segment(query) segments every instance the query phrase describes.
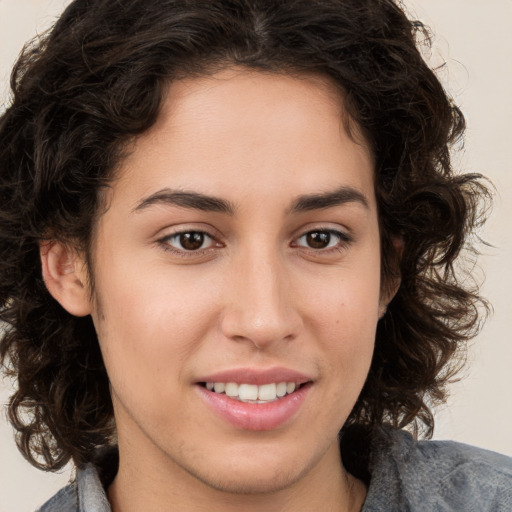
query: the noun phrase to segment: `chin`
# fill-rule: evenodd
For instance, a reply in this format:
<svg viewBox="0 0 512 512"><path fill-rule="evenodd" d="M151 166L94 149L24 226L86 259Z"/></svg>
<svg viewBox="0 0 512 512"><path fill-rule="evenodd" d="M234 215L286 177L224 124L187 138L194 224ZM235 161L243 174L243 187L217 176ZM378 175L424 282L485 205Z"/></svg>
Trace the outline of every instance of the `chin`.
<svg viewBox="0 0 512 512"><path fill-rule="evenodd" d="M299 472L295 467L291 472L281 468L273 472L267 470L249 471L244 471L242 474L233 470L230 475L209 474L207 475L193 474L193 476L209 487L225 493L243 495L267 495L272 493L276 493L291 486L301 479L303 472ZM260 473L266 473L264 476Z"/></svg>
<svg viewBox="0 0 512 512"><path fill-rule="evenodd" d="M236 450L231 450L227 447L214 449L209 453L204 453L200 456L189 457L174 461L195 480L201 482L208 487L224 493L237 495L264 495L278 492L292 486L303 478L317 463L317 457L302 457L294 451L280 449L276 447L250 446L246 445Z"/></svg>

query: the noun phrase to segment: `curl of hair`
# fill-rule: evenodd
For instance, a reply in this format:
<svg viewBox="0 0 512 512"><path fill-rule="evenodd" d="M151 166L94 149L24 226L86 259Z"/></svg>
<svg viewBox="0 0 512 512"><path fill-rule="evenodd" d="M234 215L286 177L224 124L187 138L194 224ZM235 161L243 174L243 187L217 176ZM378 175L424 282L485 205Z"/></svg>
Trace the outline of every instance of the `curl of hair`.
<svg viewBox="0 0 512 512"><path fill-rule="evenodd" d="M466 343L478 330L481 300L476 289L458 277L453 264L482 220L480 201L489 194L477 175L456 175L451 168L449 149L464 132L464 120L415 46L418 36L429 38L420 22L411 22L393 0L74 0L49 34L25 48L11 76L12 102L0 120L0 318L5 324L0 350L0 357L18 381L9 409L21 451L34 465L47 469L60 468L71 458L78 467L93 459L96 448L111 442L115 432L109 384L91 318L73 318L49 295L41 276L39 244L50 239L62 240L89 254L95 220L101 213L101 191L111 181L128 142L154 124L171 80L211 73L232 65L274 73L314 73L329 77L338 85L351 122L359 126L373 151L376 164L375 184L381 227L383 288L401 284L377 330L375 352L368 379L344 429L342 448L348 469L364 479L368 463L361 456L372 428L387 423L399 427L413 425L430 435L434 424L430 406L445 399L445 386L459 365Z"/></svg>

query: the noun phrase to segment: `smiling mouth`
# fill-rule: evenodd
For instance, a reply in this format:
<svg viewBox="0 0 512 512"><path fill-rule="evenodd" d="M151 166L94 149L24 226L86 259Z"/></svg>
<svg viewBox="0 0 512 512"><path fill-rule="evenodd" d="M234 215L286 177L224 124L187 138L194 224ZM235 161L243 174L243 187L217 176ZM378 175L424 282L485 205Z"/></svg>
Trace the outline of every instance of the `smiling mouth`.
<svg viewBox="0 0 512 512"><path fill-rule="evenodd" d="M294 382L287 382L271 383L260 385L242 383L240 384L232 382L204 382L200 384L209 391L219 394L224 394L231 399L247 403L258 404L264 404L277 401L295 392L307 383L302 384L298 384Z"/></svg>

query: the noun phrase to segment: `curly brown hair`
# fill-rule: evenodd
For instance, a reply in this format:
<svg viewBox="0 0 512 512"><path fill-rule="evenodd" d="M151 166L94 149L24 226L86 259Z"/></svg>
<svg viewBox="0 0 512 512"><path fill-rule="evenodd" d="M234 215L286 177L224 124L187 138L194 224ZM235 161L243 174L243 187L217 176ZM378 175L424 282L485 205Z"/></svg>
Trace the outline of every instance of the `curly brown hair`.
<svg viewBox="0 0 512 512"><path fill-rule="evenodd" d="M478 331L482 301L471 281L460 278L453 265L483 218L481 200L489 195L479 176L453 173L449 150L463 136L464 119L420 54L416 41L430 42L424 25L410 20L393 0L98 0L74 0L50 32L25 48L11 75L12 101L0 121L0 319L5 323L0 346L0 360L17 380L17 389L10 400L9 417L17 432L18 446L27 459L40 468L56 470L71 458L78 467L93 459L96 448L111 443L115 432L109 383L91 318L72 317L51 297L42 279L39 244L48 239L64 240L89 255L95 222L102 211L101 191L112 179L127 143L154 124L170 81L185 77L205 75L233 65L276 73L318 73L337 82L351 120L362 129L375 157L375 183L381 226L383 286L400 276L401 285L377 329L375 352L369 376L344 429L344 461L356 475L366 475L362 455L370 428L387 423L399 428L409 425L433 433L432 405L445 400L445 386L459 366L466 342Z"/></svg>

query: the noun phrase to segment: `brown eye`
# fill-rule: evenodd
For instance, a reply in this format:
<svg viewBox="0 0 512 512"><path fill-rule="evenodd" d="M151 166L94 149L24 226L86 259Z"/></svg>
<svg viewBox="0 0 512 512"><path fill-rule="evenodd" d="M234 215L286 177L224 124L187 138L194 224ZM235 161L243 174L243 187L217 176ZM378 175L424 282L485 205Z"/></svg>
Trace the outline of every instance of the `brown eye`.
<svg viewBox="0 0 512 512"><path fill-rule="evenodd" d="M179 235L180 243L182 247L186 250L192 251L197 250L201 248L204 242L204 238L205 238L203 233L195 232L188 233L183 233Z"/></svg>
<svg viewBox="0 0 512 512"><path fill-rule="evenodd" d="M317 230L308 232L301 236L297 240L296 245L300 247L305 247L310 249L319 250L329 249L349 243L350 240L348 236L343 233L336 230Z"/></svg>
<svg viewBox="0 0 512 512"><path fill-rule="evenodd" d="M195 231L191 231L187 232L181 232L166 238L164 241L175 249L182 251L196 251L209 247L213 242L213 238L206 233Z"/></svg>
<svg viewBox="0 0 512 512"><path fill-rule="evenodd" d="M328 232L311 232L306 235L306 242L309 247L316 249L322 249L329 246L331 238L331 234Z"/></svg>

